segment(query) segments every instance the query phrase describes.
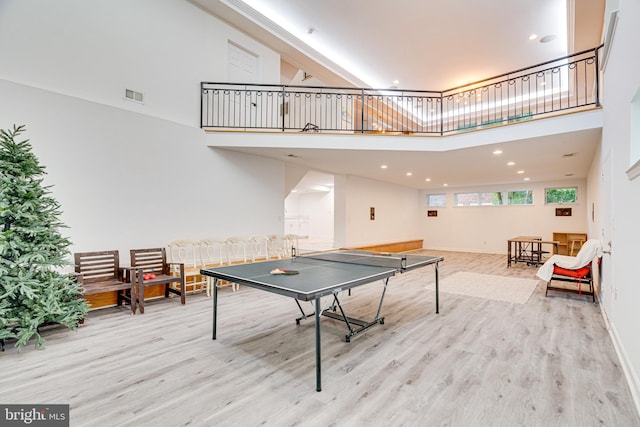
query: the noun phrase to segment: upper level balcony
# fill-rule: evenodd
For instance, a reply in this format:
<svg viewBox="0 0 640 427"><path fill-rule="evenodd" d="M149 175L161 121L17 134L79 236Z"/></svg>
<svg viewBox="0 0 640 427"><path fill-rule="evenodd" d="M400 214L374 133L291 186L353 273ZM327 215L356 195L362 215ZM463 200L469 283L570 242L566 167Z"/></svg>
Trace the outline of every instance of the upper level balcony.
<svg viewBox="0 0 640 427"><path fill-rule="evenodd" d="M304 86L202 82L201 87L201 127L208 131L279 132L304 132L342 134L445 136L529 121L533 119L552 117L567 113L600 108L599 65L600 46L588 50L444 91Z"/></svg>

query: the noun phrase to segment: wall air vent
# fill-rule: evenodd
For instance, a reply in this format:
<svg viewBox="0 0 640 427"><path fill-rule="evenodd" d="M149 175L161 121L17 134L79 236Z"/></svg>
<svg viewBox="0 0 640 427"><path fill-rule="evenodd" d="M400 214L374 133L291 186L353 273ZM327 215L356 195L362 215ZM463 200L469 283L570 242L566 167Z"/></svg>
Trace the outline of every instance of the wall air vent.
<svg viewBox="0 0 640 427"><path fill-rule="evenodd" d="M143 94L140 92L135 91L130 89L125 89L125 99L131 101L143 104Z"/></svg>

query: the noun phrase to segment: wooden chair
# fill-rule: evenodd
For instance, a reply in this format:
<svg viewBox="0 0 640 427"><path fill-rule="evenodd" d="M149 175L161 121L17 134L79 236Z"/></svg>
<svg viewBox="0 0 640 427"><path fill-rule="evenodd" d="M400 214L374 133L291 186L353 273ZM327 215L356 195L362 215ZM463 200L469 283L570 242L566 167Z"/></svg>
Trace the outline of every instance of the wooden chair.
<svg viewBox="0 0 640 427"><path fill-rule="evenodd" d="M141 315L144 313L144 288L147 286L164 285L164 296L168 299L170 292L180 296L181 304L185 304L186 300L186 288L185 281L184 264L180 263L168 263L167 261L165 248L150 248L148 249L136 249L130 250L131 266L136 268L138 273L137 287L138 291L138 303ZM171 270L172 266L177 266L178 277L171 275ZM155 278L144 279L144 274L155 274ZM180 289L176 289L170 285L176 283Z"/></svg>
<svg viewBox="0 0 640 427"><path fill-rule="evenodd" d="M193 291L203 290L203 288L207 283L200 273L201 267L201 258L199 253L200 249L199 242L195 241L182 239L169 242L168 247L168 260L171 267L171 275L178 277L180 276L180 264L184 264L184 268L185 286Z"/></svg>
<svg viewBox="0 0 640 427"><path fill-rule="evenodd" d="M569 253L570 256L574 256L577 248L578 253L582 247L587 239L585 234L578 233L580 234L568 234L567 237Z"/></svg>
<svg viewBox="0 0 640 427"><path fill-rule="evenodd" d="M119 252L115 250L108 251L74 253L75 269L84 296L103 293L117 292L117 305L120 306L126 302L130 304L132 316L136 311L136 302L137 274L133 273L131 268L124 268L119 266Z"/></svg>

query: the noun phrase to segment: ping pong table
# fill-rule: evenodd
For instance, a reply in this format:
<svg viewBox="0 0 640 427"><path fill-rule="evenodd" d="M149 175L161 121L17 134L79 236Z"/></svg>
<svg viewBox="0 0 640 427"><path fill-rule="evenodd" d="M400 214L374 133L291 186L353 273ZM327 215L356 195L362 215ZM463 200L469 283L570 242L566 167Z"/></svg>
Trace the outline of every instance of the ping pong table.
<svg viewBox="0 0 640 427"><path fill-rule="evenodd" d="M213 331L212 340L216 339L217 323L218 282L222 280L294 298L302 315L296 319L296 324L311 316L315 316L316 374L316 390L321 392L321 315L342 321L346 324L348 331L346 338L347 343L354 336L377 324L384 324L384 319L380 314L390 277L400 273L431 265L435 266L435 297L436 313L439 313L438 264L444 257L406 254L396 254L351 250L339 251L323 252L294 256L290 258L202 269L201 274L214 278L213 297ZM384 284L375 318L371 321L365 321L347 316L340 302L339 294L344 291L351 292L352 288L378 281L382 280ZM305 313L299 301L315 302L315 311L311 314ZM331 307L322 310L321 297L332 297Z"/></svg>

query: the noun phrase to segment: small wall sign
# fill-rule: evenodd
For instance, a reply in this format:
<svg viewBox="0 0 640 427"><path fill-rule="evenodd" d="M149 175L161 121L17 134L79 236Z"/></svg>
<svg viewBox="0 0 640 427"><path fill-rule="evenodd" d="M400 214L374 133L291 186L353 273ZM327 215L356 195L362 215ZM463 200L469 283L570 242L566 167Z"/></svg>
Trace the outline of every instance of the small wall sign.
<svg viewBox="0 0 640 427"><path fill-rule="evenodd" d="M430 217L437 217L438 215L438 211L436 210L428 210L427 212L427 216Z"/></svg>
<svg viewBox="0 0 640 427"><path fill-rule="evenodd" d="M572 208L556 208L555 211L555 215L558 216L572 216Z"/></svg>

